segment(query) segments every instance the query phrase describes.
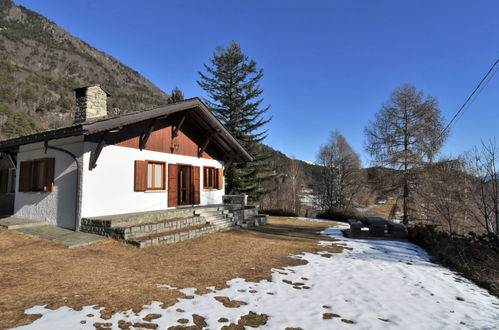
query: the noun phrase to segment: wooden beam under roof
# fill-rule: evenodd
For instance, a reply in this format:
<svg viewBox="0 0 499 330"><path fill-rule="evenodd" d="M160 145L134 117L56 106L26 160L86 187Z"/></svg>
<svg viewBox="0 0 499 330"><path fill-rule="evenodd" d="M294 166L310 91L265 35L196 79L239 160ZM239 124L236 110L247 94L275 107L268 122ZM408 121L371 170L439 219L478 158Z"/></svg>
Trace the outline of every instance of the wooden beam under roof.
<svg viewBox="0 0 499 330"><path fill-rule="evenodd" d="M174 138L178 136L178 132L179 132L186 119L187 115L189 112L190 111L185 111L179 122L175 127L172 133L172 138Z"/></svg>
<svg viewBox="0 0 499 330"><path fill-rule="evenodd" d="M105 132L101 134L101 137L99 142L96 148L91 154L90 160L89 163L89 170L93 170L97 165L97 161L100 155L102 150L106 143L106 138L108 134L108 131L105 131Z"/></svg>
<svg viewBox="0 0 499 330"><path fill-rule="evenodd" d="M139 149L141 150L145 149L146 145L149 138L154 129L154 127L157 121L157 118L155 118L151 120L145 133L139 137Z"/></svg>

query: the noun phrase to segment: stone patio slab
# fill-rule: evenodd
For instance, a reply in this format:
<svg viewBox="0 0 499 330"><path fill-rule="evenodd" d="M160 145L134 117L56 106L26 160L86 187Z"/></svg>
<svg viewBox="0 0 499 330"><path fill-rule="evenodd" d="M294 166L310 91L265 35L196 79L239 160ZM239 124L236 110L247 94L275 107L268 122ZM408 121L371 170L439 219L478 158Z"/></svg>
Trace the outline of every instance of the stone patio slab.
<svg viewBox="0 0 499 330"><path fill-rule="evenodd" d="M19 218L13 217L3 217L5 218L0 218L0 225L1 227L5 227L8 229L14 229L32 227L48 225L45 222L28 219Z"/></svg>
<svg viewBox="0 0 499 330"><path fill-rule="evenodd" d="M53 241L63 245L69 248L73 248L87 245L107 239L106 237L89 233L77 232L59 227L50 225L44 222L26 219L11 217L6 218L0 219L0 226L23 233L35 236L47 240Z"/></svg>

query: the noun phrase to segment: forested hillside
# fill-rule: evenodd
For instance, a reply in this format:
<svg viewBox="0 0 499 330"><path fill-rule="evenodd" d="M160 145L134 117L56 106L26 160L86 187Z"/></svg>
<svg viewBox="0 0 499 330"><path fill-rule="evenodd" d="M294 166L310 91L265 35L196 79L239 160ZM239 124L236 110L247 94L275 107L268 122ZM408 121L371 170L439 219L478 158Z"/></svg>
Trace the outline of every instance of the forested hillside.
<svg viewBox="0 0 499 330"><path fill-rule="evenodd" d="M167 103L168 95L162 91L137 72L105 53L98 50L72 35L43 16L7 0L0 0L0 139L51 128L56 128L71 124L74 111L74 98L72 90L78 87L98 83L112 95L108 105L110 112L115 114L146 109Z"/></svg>

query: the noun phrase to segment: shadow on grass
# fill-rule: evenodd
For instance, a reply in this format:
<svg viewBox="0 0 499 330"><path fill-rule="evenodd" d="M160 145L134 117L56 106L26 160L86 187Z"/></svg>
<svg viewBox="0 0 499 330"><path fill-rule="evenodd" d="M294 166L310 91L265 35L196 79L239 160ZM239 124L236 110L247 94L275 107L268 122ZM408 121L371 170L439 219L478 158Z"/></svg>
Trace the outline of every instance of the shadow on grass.
<svg viewBox="0 0 499 330"><path fill-rule="evenodd" d="M255 232L260 234L264 234L264 238L272 239L289 240L316 240L336 241L336 239L321 234L319 233L326 228L322 228L307 226L292 225L278 224L267 224L267 225L259 227L248 228L239 230L240 233L243 234Z"/></svg>

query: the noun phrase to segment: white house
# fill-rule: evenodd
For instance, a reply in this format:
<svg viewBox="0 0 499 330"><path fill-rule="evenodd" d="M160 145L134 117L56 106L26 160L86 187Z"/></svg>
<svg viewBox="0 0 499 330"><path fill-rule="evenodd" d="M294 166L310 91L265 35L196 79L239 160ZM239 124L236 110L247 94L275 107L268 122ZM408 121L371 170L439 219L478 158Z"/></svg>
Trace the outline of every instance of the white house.
<svg viewBox="0 0 499 330"><path fill-rule="evenodd" d="M234 161L242 162L253 160L248 153L198 98L189 99L181 102L150 110L109 118L106 109L106 99L109 95L97 85L75 89L78 109L73 126L20 137L0 142L0 213L11 213L17 217L44 221L64 228L79 230L82 218L160 210L188 205L204 205L221 204L224 193L224 168Z"/></svg>

